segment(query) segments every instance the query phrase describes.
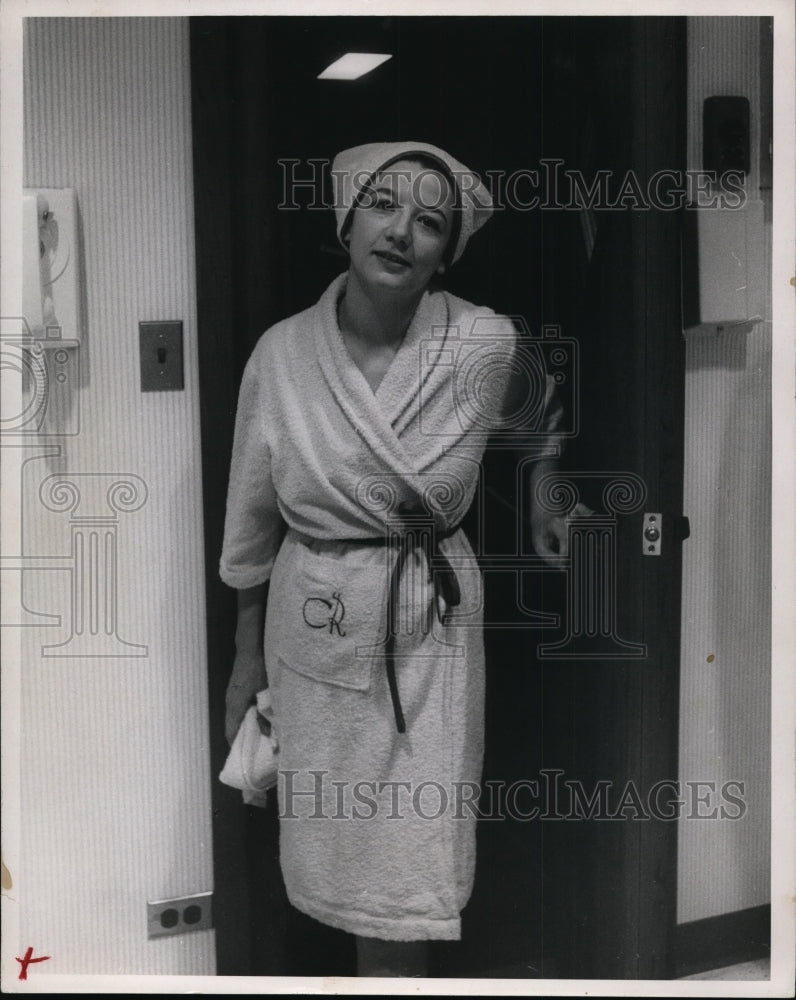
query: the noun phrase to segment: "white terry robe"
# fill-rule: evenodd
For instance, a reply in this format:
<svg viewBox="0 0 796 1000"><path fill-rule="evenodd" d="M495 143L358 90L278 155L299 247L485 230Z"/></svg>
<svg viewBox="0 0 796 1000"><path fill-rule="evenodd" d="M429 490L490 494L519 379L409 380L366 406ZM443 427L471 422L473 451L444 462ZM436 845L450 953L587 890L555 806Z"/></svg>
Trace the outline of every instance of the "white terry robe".
<svg viewBox="0 0 796 1000"><path fill-rule="evenodd" d="M472 550L462 530L452 533L473 500L488 430L498 424L516 343L512 321L443 292L425 293L401 345L375 393L348 353L338 326L337 307L347 276L338 277L315 306L270 328L259 340L245 369L238 406L220 576L232 587L247 588L271 579L263 644L280 750L280 859L288 897L297 908L319 920L358 935L399 940L460 938L460 912L471 893L475 860L475 796L482 766L484 675L481 578ZM395 550L371 541L411 526L411 517L398 511L408 503L427 530L444 536L438 547L454 568L461 593L459 605L450 609L435 592L427 554L414 548L401 573L399 627L395 642L395 673L407 731L398 733L385 668L388 596Z"/></svg>

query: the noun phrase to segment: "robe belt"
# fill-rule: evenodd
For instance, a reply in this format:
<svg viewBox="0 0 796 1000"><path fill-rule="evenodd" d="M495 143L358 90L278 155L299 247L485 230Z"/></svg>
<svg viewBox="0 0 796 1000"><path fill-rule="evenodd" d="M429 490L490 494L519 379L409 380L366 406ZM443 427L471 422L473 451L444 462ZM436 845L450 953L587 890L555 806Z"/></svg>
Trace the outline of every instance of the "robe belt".
<svg viewBox="0 0 796 1000"><path fill-rule="evenodd" d="M440 596L444 599L447 608L459 606L461 599L460 586L455 571L439 546L442 541L452 536L460 528L456 526L443 532L433 531L434 541L431 545L431 532L424 530L417 535L415 531L402 535L396 543L396 537L381 536L370 539L356 539L355 541L369 544L397 547L397 558L392 570L388 599L388 631L385 650L385 665L397 731L403 734L407 729L399 695L395 667L395 647L397 627L399 616L399 590L402 571L408 556L419 547L426 557L434 587L434 602L440 623L445 625L445 616L440 609Z"/></svg>
<svg viewBox="0 0 796 1000"><path fill-rule="evenodd" d="M393 547L397 549L397 558L392 570L388 598L388 631L385 647L385 666L397 730L401 734L407 730L398 690L395 667L395 646L399 609L399 592L401 575L407 559L415 549L420 548L426 557L434 587L434 602L440 623L445 624L445 618L440 609L440 596L444 599L447 608L459 606L461 599L461 590L455 571L439 546L442 541L454 535L459 529L459 524L444 531L431 531L424 525L422 531L410 530L396 538L396 531L388 535L334 540L357 544ZM405 509L401 512L414 513L413 509ZM430 539L433 533L433 545Z"/></svg>

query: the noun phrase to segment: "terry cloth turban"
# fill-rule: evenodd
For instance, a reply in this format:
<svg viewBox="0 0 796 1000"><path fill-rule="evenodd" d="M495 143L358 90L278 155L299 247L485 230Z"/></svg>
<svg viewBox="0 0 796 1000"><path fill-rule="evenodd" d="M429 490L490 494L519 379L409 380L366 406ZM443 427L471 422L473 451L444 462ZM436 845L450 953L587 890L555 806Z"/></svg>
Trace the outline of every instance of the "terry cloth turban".
<svg viewBox="0 0 796 1000"><path fill-rule="evenodd" d="M440 164L442 173L452 177L458 189L459 214L459 226L451 261L455 262L461 255L470 237L491 217L493 210L491 196L477 175L440 148L421 142L395 142L391 143L369 143L351 148L340 153L335 157L332 167L333 186L338 238L343 245L342 233L358 197L377 173L397 161L420 155Z"/></svg>

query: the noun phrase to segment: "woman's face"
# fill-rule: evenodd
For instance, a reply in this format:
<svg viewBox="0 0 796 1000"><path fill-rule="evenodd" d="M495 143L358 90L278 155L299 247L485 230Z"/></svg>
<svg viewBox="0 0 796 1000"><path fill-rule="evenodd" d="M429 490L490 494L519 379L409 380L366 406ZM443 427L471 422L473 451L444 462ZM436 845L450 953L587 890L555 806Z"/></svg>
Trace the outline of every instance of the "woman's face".
<svg viewBox="0 0 796 1000"><path fill-rule="evenodd" d="M392 164L377 176L362 203L353 212L348 241L351 269L365 288L408 295L422 293L435 273L440 269L452 229L453 219L453 193L447 179L442 174L409 159Z"/></svg>

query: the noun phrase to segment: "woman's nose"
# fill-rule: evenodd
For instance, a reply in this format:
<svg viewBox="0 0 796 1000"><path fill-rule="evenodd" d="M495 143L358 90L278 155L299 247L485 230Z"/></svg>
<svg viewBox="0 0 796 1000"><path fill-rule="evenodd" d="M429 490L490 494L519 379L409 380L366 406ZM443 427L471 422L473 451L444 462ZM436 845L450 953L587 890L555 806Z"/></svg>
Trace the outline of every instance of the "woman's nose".
<svg viewBox="0 0 796 1000"><path fill-rule="evenodd" d="M408 213L404 212L395 212L390 220L390 224L388 228L388 235L397 242L404 244L408 243L411 232Z"/></svg>

